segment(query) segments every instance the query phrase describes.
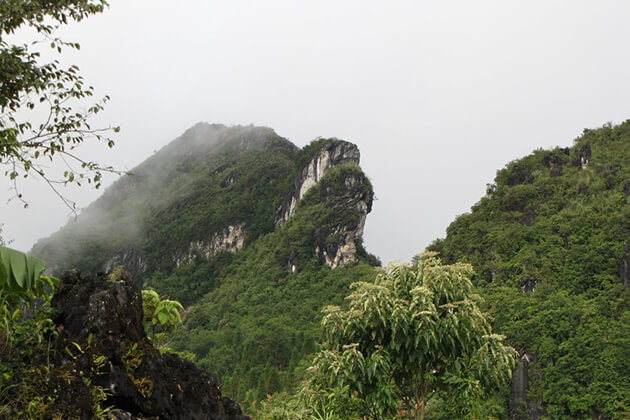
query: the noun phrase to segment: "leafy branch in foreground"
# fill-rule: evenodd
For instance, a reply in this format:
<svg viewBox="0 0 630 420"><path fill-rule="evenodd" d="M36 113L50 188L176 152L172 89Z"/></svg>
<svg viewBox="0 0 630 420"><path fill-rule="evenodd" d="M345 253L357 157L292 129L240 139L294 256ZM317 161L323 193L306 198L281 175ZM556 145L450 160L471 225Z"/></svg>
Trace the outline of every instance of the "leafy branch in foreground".
<svg viewBox="0 0 630 420"><path fill-rule="evenodd" d="M20 303L29 303L36 299L45 297L58 286L59 280L53 277L49 276L43 274L46 266L45 262L39 259L16 250L0 245L0 296L5 296L8 302L16 306Z"/></svg>
<svg viewBox="0 0 630 420"><path fill-rule="evenodd" d="M48 45L59 53L65 48L80 49L79 44L62 40L54 36L55 31L70 20L80 21L90 15L102 12L108 4L105 0L62 0L54 2L43 0L5 0L0 5L0 165L5 167L4 173L13 183L14 197L27 204L18 188L18 179L33 174L40 177L63 201L67 206L74 210L75 204L60 193L58 186L73 183L79 185L85 182L99 189L103 172L121 173L111 167L83 158L75 152L75 148L90 138L104 143L111 148L114 144L107 134L118 131L119 127L93 128L88 121L103 109L108 96L85 108L81 106L82 102L93 95L94 89L85 83L76 66L62 67L57 60L46 63L41 63L40 52L32 49L39 45ZM30 45L25 44L17 45L7 42L7 37L24 26L36 31L39 39ZM63 167L58 173L49 174L49 164L59 161Z"/></svg>

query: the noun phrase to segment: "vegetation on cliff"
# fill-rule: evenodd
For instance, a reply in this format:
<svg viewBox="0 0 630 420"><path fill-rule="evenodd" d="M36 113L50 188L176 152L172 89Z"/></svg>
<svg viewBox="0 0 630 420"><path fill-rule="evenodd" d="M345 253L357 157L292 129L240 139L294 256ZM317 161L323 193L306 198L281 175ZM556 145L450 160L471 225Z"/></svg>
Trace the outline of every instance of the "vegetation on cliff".
<svg viewBox="0 0 630 420"><path fill-rule="evenodd" d="M488 186L487 194L466 214L460 216L447 228L447 237L429 246L448 262L462 261L471 263L477 273L474 278L480 294L486 297L488 310L493 314L495 331L506 335L506 342L518 349L527 366L528 389L514 392L511 409L522 418L535 415L555 419L626 418L630 413L630 293L627 272L630 237L630 120L618 126L607 125L597 130L586 130L570 149L538 150L526 157L510 163L498 172L494 184Z"/></svg>
<svg viewBox="0 0 630 420"><path fill-rule="evenodd" d="M354 226L356 214L351 208L340 204L354 196L362 197L368 192L371 202L371 186L357 165L348 164L330 171L305 197L292 217L283 225L233 256L229 266L213 279L215 287L196 303L175 335L174 347L192 352L200 366L219 375L226 391L239 401L255 401L270 393L293 390L299 385L304 368L308 365L305 357L314 352L321 335L319 326L320 310L325 304L341 304L350 284L375 275L373 266L379 262L359 247L359 262L334 269L328 268L315 250L314 233L349 224ZM322 185L336 185L340 195L331 194L322 199L316 199ZM174 285L186 280L180 269L166 280ZM354 189L345 187L344 181L354 177L361 180ZM328 241L336 241L335 236L326 236ZM196 262L202 271L206 263Z"/></svg>

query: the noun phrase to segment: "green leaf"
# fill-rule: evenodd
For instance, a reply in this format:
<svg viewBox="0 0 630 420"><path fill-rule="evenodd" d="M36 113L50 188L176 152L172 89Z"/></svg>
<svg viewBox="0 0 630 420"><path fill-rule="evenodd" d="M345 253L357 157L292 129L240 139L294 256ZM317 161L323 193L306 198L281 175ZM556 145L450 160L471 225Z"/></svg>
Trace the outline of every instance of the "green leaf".
<svg viewBox="0 0 630 420"><path fill-rule="evenodd" d="M163 311L161 311L155 314L160 324L164 326L165 325L169 322L169 314Z"/></svg>
<svg viewBox="0 0 630 420"><path fill-rule="evenodd" d="M39 259L21 252L4 246L0 246L0 290L4 290L9 292L26 293L34 291L40 285L39 281L42 274L46 267L46 263Z"/></svg>

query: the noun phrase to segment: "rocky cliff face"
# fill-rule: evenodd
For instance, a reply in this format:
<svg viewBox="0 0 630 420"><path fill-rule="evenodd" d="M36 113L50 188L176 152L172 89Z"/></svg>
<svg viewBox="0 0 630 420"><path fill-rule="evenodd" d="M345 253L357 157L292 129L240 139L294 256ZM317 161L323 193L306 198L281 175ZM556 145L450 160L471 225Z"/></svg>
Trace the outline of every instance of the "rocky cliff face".
<svg viewBox="0 0 630 420"><path fill-rule="evenodd" d="M134 273L144 271L146 268L146 264L140 252L137 248L130 246L125 250L116 253L102 265L102 269L99 271L108 272L119 266L125 266L129 271Z"/></svg>
<svg viewBox="0 0 630 420"><path fill-rule="evenodd" d="M345 164L353 164L358 165L360 160L360 153L356 145L348 142L337 140L332 140L317 148L308 162L300 171L293 183L291 192L284 205L279 208L276 213L276 224L281 225L290 219L294 214L298 205L308 192L319 183L323 182L317 193L319 200L345 216L339 218L339 223L333 226L317 228L313 233L313 241L316 252L322 262L333 269L358 260L357 251L357 244L362 241L364 226L367 215L371 210L373 196L371 188L365 188L369 183L362 172L350 173L334 180L326 180L326 175L332 170ZM289 261L290 270L295 270L294 265Z"/></svg>
<svg viewBox="0 0 630 420"><path fill-rule="evenodd" d="M110 407L120 410L110 416L121 419L138 419L152 417L163 419L193 419L246 420L240 408L234 401L222 397L218 381L215 375L199 370L193 363L172 354L161 355L150 343L142 326L142 299L139 289L132 285L129 276L114 278L103 275L83 278L76 272L69 272L63 277L60 289L53 298L52 305L57 311L54 321L60 334L57 343L56 359L51 368L49 395L56 396L55 408L63 411L64 418L91 419L99 403L100 408ZM106 397L98 402L96 395Z"/></svg>
<svg viewBox="0 0 630 420"><path fill-rule="evenodd" d="M338 223L328 227L317 228L313 233L313 237L316 253L325 264L334 269L358 261L358 246L362 241L364 226L367 215L371 210L373 195L371 188L366 188L368 181L361 172L355 173L347 173L340 179L324 179L319 190L320 200L328 206L336 211L339 216Z"/></svg>
<svg viewBox="0 0 630 420"><path fill-rule="evenodd" d="M348 142L336 140L325 144L316 151L308 163L302 168L294 182L291 192L285 204L277 210L276 219L276 224L281 224L289 219L295 212L298 203L304 196L308 190L319 182L329 170L338 165L344 163L352 162L358 164L360 160L360 153L356 145Z"/></svg>
<svg viewBox="0 0 630 420"><path fill-rule="evenodd" d="M189 243L188 249L176 251L172 256L172 262L176 268L190 264L198 257L208 260L215 256L218 252L237 252L243 248L245 241L245 225L242 223L235 225L229 225L220 232L215 233L207 240L196 240ZM141 252L138 248L130 247L124 251L117 252L103 264L100 271L104 272L108 272L121 265L126 267L130 272L135 273L142 272L147 269L147 265Z"/></svg>
<svg viewBox="0 0 630 420"><path fill-rule="evenodd" d="M187 253L181 253L174 255L173 262L178 269L181 266L190 264L198 256L208 260L215 256L219 252L225 251L234 253L242 249L245 241L245 228L244 224L233 225L227 227L221 232L213 234L208 241L191 241Z"/></svg>

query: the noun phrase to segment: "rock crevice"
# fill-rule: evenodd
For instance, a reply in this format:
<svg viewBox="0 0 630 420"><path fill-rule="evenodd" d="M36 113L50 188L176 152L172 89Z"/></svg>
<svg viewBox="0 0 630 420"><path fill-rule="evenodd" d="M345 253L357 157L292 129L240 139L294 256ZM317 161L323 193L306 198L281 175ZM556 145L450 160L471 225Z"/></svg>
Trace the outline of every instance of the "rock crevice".
<svg viewBox="0 0 630 420"><path fill-rule="evenodd" d="M626 288L630 288L630 240L624 246L624 255L623 255L619 265L619 278L622 283Z"/></svg>

